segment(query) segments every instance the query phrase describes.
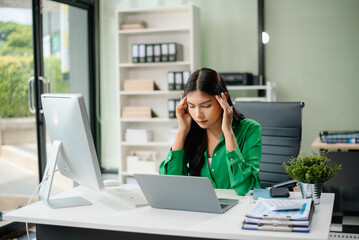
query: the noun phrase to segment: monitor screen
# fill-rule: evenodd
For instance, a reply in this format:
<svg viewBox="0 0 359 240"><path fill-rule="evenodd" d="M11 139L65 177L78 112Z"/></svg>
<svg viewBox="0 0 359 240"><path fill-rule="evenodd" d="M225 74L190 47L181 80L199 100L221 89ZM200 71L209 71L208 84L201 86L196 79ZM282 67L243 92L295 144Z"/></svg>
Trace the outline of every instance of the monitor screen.
<svg viewBox="0 0 359 240"><path fill-rule="evenodd" d="M52 181L54 172L56 164L61 173L75 181L79 184L97 191L103 190L104 186L97 157L91 132L87 113L84 100L81 94L43 94L41 97L46 124L52 145L44 175L45 180L40 189L39 195L41 200L45 200L48 205L56 207L54 202L51 202L50 195Z"/></svg>

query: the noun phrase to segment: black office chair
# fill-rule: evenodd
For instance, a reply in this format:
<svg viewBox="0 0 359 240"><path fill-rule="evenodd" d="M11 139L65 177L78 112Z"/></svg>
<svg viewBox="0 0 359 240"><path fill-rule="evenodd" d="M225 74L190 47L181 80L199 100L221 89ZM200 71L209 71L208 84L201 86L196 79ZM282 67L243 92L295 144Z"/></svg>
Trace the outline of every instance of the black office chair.
<svg viewBox="0 0 359 240"><path fill-rule="evenodd" d="M262 151L259 176L260 182L262 187L266 187L287 181L291 179L282 165L284 162L288 162L291 157L296 157L299 153L301 145L302 127L302 110L304 106L304 102L235 102L235 107L247 117L255 120L261 124L262 128Z"/></svg>

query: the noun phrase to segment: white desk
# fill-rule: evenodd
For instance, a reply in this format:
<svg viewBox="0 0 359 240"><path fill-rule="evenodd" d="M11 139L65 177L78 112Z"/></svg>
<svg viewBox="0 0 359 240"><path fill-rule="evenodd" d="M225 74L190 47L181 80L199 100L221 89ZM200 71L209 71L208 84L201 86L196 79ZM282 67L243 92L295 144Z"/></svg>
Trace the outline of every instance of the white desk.
<svg viewBox="0 0 359 240"><path fill-rule="evenodd" d="M143 239L146 233L146 239L163 239L167 237L174 240L182 237L214 239L271 239L275 240L282 239L328 239L334 200L334 194L323 192L320 205L316 207L312 221L310 233L295 233L246 230L241 229L244 216L253 203L251 197L237 197L232 191L221 190L216 192L219 197L236 197L240 199L239 203L224 214L216 214L170 210L154 209L148 206L133 209L101 194L96 193L83 187L79 187L59 195L68 196L80 195L91 201L94 205L61 209L52 209L40 202L35 203L4 215L4 219L22 222L29 222L37 224L38 240L45 239L44 234L52 233L51 239L61 239L59 233L78 238L86 233L92 237L87 236L82 239L96 239L96 232L101 232L97 236L106 236L106 239L119 239L116 234L125 234L125 239ZM80 231L77 236L76 230ZM75 227L70 229L67 227Z"/></svg>

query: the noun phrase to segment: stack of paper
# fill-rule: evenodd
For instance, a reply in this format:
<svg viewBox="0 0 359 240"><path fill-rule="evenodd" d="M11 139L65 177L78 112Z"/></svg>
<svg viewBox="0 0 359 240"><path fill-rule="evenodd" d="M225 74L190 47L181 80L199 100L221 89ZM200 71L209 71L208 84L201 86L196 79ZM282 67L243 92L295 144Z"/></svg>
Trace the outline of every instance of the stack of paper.
<svg viewBox="0 0 359 240"><path fill-rule="evenodd" d="M286 200L289 201L293 201L294 205L299 204L302 206L300 209L282 210L270 210L266 201L273 201L273 199L265 199L260 197L256 203L253 207L245 216L242 228L252 230L264 230L296 232L309 232L310 228L310 224L312 215L314 211L314 204L312 203L312 199L294 200Z"/></svg>
<svg viewBox="0 0 359 240"><path fill-rule="evenodd" d="M146 23L145 21L141 20L126 20L128 21L124 21L121 25L121 29L124 30L143 29L145 29L147 24Z"/></svg>
<svg viewBox="0 0 359 240"><path fill-rule="evenodd" d="M122 110L122 118L149 118L154 117L156 116L150 107L130 106L124 106Z"/></svg>
<svg viewBox="0 0 359 240"><path fill-rule="evenodd" d="M150 91L159 90L159 88L155 82L154 80L146 79L126 79L124 82L124 91Z"/></svg>
<svg viewBox="0 0 359 240"><path fill-rule="evenodd" d="M144 143L152 141L153 135L151 130L147 129L126 129L125 136L125 141L128 142Z"/></svg>

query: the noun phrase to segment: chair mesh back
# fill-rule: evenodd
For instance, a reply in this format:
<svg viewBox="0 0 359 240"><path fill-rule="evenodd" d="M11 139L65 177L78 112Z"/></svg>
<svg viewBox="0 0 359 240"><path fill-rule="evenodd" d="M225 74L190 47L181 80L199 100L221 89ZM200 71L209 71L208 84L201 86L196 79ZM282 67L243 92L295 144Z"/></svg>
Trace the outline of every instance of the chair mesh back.
<svg viewBox="0 0 359 240"><path fill-rule="evenodd" d="M304 102L236 102L235 107L247 117L255 120L261 124L262 128L262 153L261 157L259 177L262 187L267 187L277 183L283 182L291 179L287 174L282 164L289 161L292 156L296 157L299 153L301 144L302 126L302 109L304 106Z"/></svg>

